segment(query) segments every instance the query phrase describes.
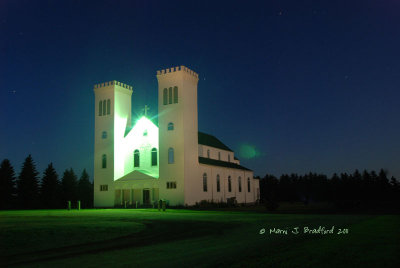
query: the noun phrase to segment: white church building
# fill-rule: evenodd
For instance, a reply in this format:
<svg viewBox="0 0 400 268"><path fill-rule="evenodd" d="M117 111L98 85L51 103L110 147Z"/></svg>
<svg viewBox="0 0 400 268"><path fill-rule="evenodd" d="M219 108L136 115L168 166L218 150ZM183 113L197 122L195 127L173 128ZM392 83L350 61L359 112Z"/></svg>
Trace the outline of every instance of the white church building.
<svg viewBox="0 0 400 268"><path fill-rule="evenodd" d="M182 205L192 205L203 200L214 202L225 202L232 197L238 203L255 203L259 198L259 181L253 178L253 171L241 165L231 149L214 136L198 131L197 89L198 81L198 74L183 66L157 71L158 89L158 126L145 115L134 123L131 119L131 108L132 86L114 81L94 85L95 101L95 137L94 160L94 207L111 207L125 205L150 205L163 198L171 206Z"/></svg>

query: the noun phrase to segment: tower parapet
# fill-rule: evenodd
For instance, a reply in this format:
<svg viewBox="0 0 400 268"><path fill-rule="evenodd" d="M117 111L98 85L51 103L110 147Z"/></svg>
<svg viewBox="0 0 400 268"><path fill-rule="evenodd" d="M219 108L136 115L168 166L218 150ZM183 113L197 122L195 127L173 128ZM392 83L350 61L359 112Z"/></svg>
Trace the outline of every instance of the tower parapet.
<svg viewBox="0 0 400 268"><path fill-rule="evenodd" d="M198 80L198 74L192 70L182 65L182 66L173 67L157 71L157 75L164 75L169 73L173 73L179 71L184 71L193 76L197 78Z"/></svg>
<svg viewBox="0 0 400 268"><path fill-rule="evenodd" d="M99 83L94 85L94 89L104 87L115 85L116 85L120 86L129 90L132 90L132 86L128 85L118 81L114 80L112 81L101 83Z"/></svg>

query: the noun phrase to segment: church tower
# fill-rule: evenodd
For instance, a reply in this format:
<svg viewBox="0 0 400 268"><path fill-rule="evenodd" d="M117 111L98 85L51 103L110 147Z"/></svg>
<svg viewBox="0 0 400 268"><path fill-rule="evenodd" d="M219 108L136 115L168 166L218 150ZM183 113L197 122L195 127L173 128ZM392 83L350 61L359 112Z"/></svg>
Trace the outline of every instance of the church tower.
<svg viewBox="0 0 400 268"><path fill-rule="evenodd" d="M126 128L130 126L131 122L131 105L132 87L117 81L106 82L94 85L95 101L95 137L94 160L94 207L108 207L113 206L115 197L114 180L123 175L124 163L123 159L118 158L120 154L117 152L123 148L122 144Z"/></svg>
<svg viewBox="0 0 400 268"><path fill-rule="evenodd" d="M190 181L197 179L198 175L198 125L197 94L198 74L183 66L157 71L158 89L159 139L159 159L160 163L159 167L160 174L159 183L160 197L168 200L170 205L178 205L193 204L190 200Z"/></svg>

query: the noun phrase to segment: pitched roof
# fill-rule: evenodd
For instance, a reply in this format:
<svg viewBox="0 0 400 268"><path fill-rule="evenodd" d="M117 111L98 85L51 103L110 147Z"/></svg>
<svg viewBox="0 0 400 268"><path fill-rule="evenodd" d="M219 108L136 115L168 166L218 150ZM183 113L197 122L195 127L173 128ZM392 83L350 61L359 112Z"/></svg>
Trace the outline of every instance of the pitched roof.
<svg viewBox="0 0 400 268"><path fill-rule="evenodd" d="M147 180L151 179L155 180L158 179L158 174L154 174L149 172L145 170L135 170L131 172L116 180L115 182L123 182L135 180L145 179Z"/></svg>
<svg viewBox="0 0 400 268"><path fill-rule="evenodd" d="M250 171L253 171L249 169L240 165L231 162L227 162L213 159L201 157L199 157L199 163L201 164L205 164L210 165L223 167L230 168L238 169Z"/></svg>
<svg viewBox="0 0 400 268"><path fill-rule="evenodd" d="M234 152L230 149L230 148L221 142L220 140L213 136L202 132L198 132L198 143L204 145L221 149Z"/></svg>

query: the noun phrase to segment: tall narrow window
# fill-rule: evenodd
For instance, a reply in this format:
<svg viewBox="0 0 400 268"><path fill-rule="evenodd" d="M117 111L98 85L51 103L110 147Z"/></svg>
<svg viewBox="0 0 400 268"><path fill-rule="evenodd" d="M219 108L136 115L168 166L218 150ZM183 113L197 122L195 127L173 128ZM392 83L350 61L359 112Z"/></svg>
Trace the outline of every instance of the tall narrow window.
<svg viewBox="0 0 400 268"><path fill-rule="evenodd" d="M207 153L207 157L210 158L210 150L208 148Z"/></svg>
<svg viewBox="0 0 400 268"><path fill-rule="evenodd" d="M168 164L173 164L174 162L174 150L173 148L169 148L168 151Z"/></svg>
<svg viewBox="0 0 400 268"><path fill-rule="evenodd" d="M155 148L154 147L151 151L151 162L152 166L157 166L157 149Z"/></svg>
<svg viewBox="0 0 400 268"><path fill-rule="evenodd" d="M137 149L135 150L134 151L134 167L139 167L140 165L140 154L138 149Z"/></svg>
<svg viewBox="0 0 400 268"><path fill-rule="evenodd" d="M228 154L228 162L230 162L230 154Z"/></svg>
<svg viewBox="0 0 400 268"><path fill-rule="evenodd" d="M174 103L178 103L178 87L175 86L174 89Z"/></svg>
<svg viewBox="0 0 400 268"><path fill-rule="evenodd" d="M103 115L106 115L106 100L103 100Z"/></svg>
<svg viewBox="0 0 400 268"><path fill-rule="evenodd" d="M110 113L110 99L108 99L107 102L107 115L111 114Z"/></svg>
<svg viewBox="0 0 400 268"><path fill-rule="evenodd" d="M168 103L167 88L164 88L163 91L163 104L165 105L169 104Z"/></svg>
<svg viewBox="0 0 400 268"><path fill-rule="evenodd" d="M243 191L242 190L242 188L241 184L242 186L241 182L241 178L239 175L238 180L238 184L239 192Z"/></svg>
<svg viewBox="0 0 400 268"><path fill-rule="evenodd" d="M203 175L203 191L206 192L207 192L207 175L205 172Z"/></svg>
<svg viewBox="0 0 400 268"><path fill-rule="evenodd" d="M107 159L105 154L103 154L102 157L102 168L105 169L107 165Z"/></svg>
<svg viewBox="0 0 400 268"><path fill-rule="evenodd" d="M231 178L229 175L228 180L228 191L231 192L232 191L231 182Z"/></svg>
<svg viewBox="0 0 400 268"><path fill-rule="evenodd" d="M166 129L170 130L174 130L174 125L171 121L169 124L168 122L168 128Z"/></svg>
<svg viewBox="0 0 400 268"><path fill-rule="evenodd" d="M218 173L217 178L217 192L220 192L220 177Z"/></svg>
<svg viewBox="0 0 400 268"><path fill-rule="evenodd" d="M219 151L218 154L218 160L221 160L221 155Z"/></svg>
<svg viewBox="0 0 400 268"><path fill-rule="evenodd" d="M99 116L103 115L102 114L102 101L99 101Z"/></svg>
<svg viewBox="0 0 400 268"><path fill-rule="evenodd" d="M169 104L172 104L172 87L170 87L169 90Z"/></svg>
<svg viewBox="0 0 400 268"><path fill-rule="evenodd" d="M107 133L108 132L104 131L102 133L102 139L106 139L107 137Z"/></svg>
<svg viewBox="0 0 400 268"><path fill-rule="evenodd" d="M250 178L248 178L248 192L250 192Z"/></svg>

